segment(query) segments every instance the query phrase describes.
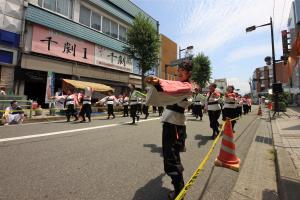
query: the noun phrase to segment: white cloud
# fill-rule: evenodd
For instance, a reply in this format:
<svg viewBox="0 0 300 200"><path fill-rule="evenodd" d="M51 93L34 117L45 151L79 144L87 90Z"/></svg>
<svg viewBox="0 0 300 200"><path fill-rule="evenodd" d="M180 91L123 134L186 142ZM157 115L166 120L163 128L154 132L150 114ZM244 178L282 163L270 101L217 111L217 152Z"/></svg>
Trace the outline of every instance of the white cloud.
<svg viewBox="0 0 300 200"><path fill-rule="evenodd" d="M250 86L248 81L246 80L242 80L238 78L234 77L232 78L227 78L227 84L230 85L234 85L235 89L239 89L240 90L239 93L243 94L251 92L250 91Z"/></svg>
<svg viewBox="0 0 300 200"><path fill-rule="evenodd" d="M181 38L179 44L183 46L194 45L194 52L211 52L235 39L245 35L245 28L252 25L261 25L269 22L269 17L273 15L273 6L274 0L225 0L208 0L204 1L196 0L186 0L181 6L182 10L181 14L180 29ZM291 3L292 0L286 0L285 5L284 4L284 0L276 1L274 13L274 23L276 39L280 33L280 31L286 23ZM259 32L268 31L270 30L267 28L262 28Z"/></svg>

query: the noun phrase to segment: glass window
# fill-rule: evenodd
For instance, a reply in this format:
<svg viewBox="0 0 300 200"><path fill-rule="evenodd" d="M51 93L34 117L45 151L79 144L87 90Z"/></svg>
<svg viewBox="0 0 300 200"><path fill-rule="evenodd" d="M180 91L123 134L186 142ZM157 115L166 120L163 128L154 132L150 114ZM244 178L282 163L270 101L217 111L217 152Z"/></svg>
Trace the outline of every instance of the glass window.
<svg viewBox="0 0 300 200"><path fill-rule="evenodd" d="M110 35L110 20L108 18L104 17L103 16L102 27L102 32L106 34Z"/></svg>
<svg viewBox="0 0 300 200"><path fill-rule="evenodd" d="M118 38L118 24L116 22L112 21L111 22L111 36L114 38Z"/></svg>
<svg viewBox="0 0 300 200"><path fill-rule="evenodd" d="M91 27L95 29L100 31L101 29L101 16L93 12L92 12Z"/></svg>
<svg viewBox="0 0 300 200"><path fill-rule="evenodd" d="M120 25L119 26L119 39L124 42L128 41L127 40L126 37L127 39L126 34L126 28Z"/></svg>
<svg viewBox="0 0 300 200"><path fill-rule="evenodd" d="M44 8L46 8L53 11L56 11L56 0L44 0Z"/></svg>
<svg viewBox="0 0 300 200"><path fill-rule="evenodd" d="M79 22L90 27L90 16L91 10L81 5L80 8L80 13Z"/></svg>
<svg viewBox="0 0 300 200"><path fill-rule="evenodd" d="M65 16L69 16L69 7L71 6L70 4L70 0L60 0L58 1L57 2L57 12Z"/></svg>
<svg viewBox="0 0 300 200"><path fill-rule="evenodd" d="M38 0L38 4L41 8L42 7L43 1L44 0Z"/></svg>

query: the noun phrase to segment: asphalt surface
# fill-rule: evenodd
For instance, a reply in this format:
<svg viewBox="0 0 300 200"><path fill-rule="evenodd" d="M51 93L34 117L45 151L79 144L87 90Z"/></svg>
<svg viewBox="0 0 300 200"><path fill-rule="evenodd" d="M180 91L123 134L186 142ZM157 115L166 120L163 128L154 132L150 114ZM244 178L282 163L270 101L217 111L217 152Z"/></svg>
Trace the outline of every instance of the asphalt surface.
<svg viewBox="0 0 300 200"><path fill-rule="evenodd" d="M160 200L167 199L167 192L172 189L170 178L163 173L163 163L161 155L161 137L162 127L158 115L152 115L147 121L141 121L136 125L129 125L130 118L118 118L111 120L98 119L88 123L81 123L73 122L67 123L63 121L37 124L29 124L18 126L12 126L0 127L0 200L28 199L32 200L37 199L74 200L78 199L125 200L129 199L138 200ZM239 173L225 168L214 167L213 163L219 152L220 146L220 141L209 160L193 186L189 190L185 199L228 199L238 177ZM211 134L207 114L200 122L188 114L187 127L188 137L186 142L187 152L181 154L182 161L185 169L184 175L186 182L207 153L213 141L210 138ZM260 121L256 117L257 110L253 110L249 115L243 117L237 122L235 135L237 156L241 159L241 167Z"/></svg>

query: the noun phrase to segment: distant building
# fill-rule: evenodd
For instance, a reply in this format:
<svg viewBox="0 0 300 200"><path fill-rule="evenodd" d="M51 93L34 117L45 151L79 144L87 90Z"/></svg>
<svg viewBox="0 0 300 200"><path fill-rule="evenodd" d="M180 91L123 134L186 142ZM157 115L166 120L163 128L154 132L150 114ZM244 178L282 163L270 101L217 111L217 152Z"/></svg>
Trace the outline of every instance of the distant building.
<svg viewBox="0 0 300 200"><path fill-rule="evenodd" d="M254 96L261 94L269 93L268 92L271 88L272 90L273 76L273 70L272 66L263 66L265 67L256 68L254 72L253 71L252 82L251 86L252 84L251 90ZM278 62L280 63L276 63L276 76L277 82L281 82L283 86L283 88L287 88L288 86L288 75L287 71L288 69L287 65L284 65L283 62Z"/></svg>
<svg viewBox="0 0 300 200"><path fill-rule="evenodd" d="M123 51L123 47L127 45L127 38L126 33L128 29L132 24L135 16L141 13L147 17L158 32L159 28L159 23L144 11L129 0L50 0L0 0L0 84L5 86L17 95L24 95L42 105L45 101L46 87L47 79L51 84L51 92L59 90L62 86L62 79L77 79L84 81L106 84L114 88L117 95L126 91L128 83L132 83L141 88L141 78L137 60L129 58ZM152 70L149 74L155 74L157 70ZM22 55L20 52L18 57L18 49L22 49Z"/></svg>
<svg viewBox="0 0 300 200"><path fill-rule="evenodd" d="M160 64L158 68L158 77L169 80L175 80L176 78L177 70L177 66L170 66L171 62L177 59L177 43L176 43L164 35L162 34L160 34L161 47L160 50ZM167 73L166 71L167 69Z"/></svg>
<svg viewBox="0 0 300 200"><path fill-rule="evenodd" d="M217 86L217 87L220 91L221 93L225 93L226 92L227 84L227 79L225 78L223 79L215 79L214 82Z"/></svg>

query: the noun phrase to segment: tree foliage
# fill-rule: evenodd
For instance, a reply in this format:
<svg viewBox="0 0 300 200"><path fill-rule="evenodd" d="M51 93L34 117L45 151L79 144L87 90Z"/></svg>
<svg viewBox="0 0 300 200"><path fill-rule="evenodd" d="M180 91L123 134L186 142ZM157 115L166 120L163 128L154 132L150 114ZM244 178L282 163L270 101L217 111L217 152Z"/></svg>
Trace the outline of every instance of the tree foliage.
<svg viewBox="0 0 300 200"><path fill-rule="evenodd" d="M150 21L151 20L142 14L138 14L135 18L132 26L128 29L127 34L127 41L129 45L124 47L124 52L128 54L132 58L138 60L138 66L141 71L142 75L142 87L144 90L145 86L144 79L145 73L154 67L158 64L160 43L158 34L154 24Z"/></svg>
<svg viewBox="0 0 300 200"><path fill-rule="evenodd" d="M205 87L207 82L210 80L211 76L211 63L209 57L204 55L205 54L201 53L194 57L192 61L193 63L193 69L191 79L197 83L202 87Z"/></svg>

